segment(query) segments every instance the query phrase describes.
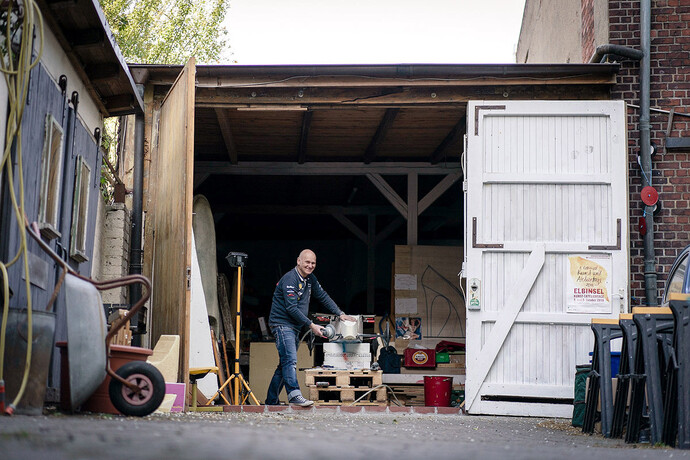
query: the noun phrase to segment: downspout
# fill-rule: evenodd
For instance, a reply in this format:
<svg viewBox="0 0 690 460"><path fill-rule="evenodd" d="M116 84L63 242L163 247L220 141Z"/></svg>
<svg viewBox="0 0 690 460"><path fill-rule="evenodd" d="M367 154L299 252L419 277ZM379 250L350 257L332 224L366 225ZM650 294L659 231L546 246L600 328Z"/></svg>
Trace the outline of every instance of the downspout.
<svg viewBox="0 0 690 460"><path fill-rule="evenodd" d="M640 141L640 152L642 172L642 187L651 186L652 173L651 154L650 95L651 63L650 56L651 48L650 44L651 30L651 0L640 0L640 40L643 56L640 67L640 117L639 121ZM646 305L658 305L657 290L657 277L655 263L653 212L645 207L645 212L647 231L644 237L644 266L646 301Z"/></svg>
<svg viewBox="0 0 690 460"><path fill-rule="evenodd" d="M144 115L141 111L135 114L134 157L133 198L132 209L130 259L129 274L142 274L142 235L143 217L142 213L143 207L143 177L144 155ZM145 333L145 328L140 326L145 325L145 321L140 316L145 313L141 310L137 313L136 324L136 330L137 334L133 336L133 345L141 346L141 334ZM130 284L130 296L129 303L133 306L142 296L141 286L139 283ZM140 85L136 85L138 90L144 89Z"/></svg>
<svg viewBox="0 0 690 460"><path fill-rule="evenodd" d="M651 19L651 0L640 0L640 51L620 45L608 44L598 46L589 63L601 63L607 55L614 55L640 61L639 81L640 85L640 111L639 120L640 142L640 160L642 171L642 187L652 185L650 104L650 93L651 65L650 55ZM653 220L653 212L645 206L645 215L647 231L643 238L644 248L645 305L658 305L657 290L657 277L655 263Z"/></svg>

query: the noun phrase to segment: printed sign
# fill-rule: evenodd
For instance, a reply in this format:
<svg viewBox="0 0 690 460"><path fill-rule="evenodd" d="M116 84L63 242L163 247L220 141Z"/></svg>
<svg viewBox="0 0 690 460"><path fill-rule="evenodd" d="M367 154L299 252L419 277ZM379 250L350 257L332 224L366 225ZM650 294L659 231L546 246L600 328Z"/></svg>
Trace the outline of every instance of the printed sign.
<svg viewBox="0 0 690 460"><path fill-rule="evenodd" d="M610 288L611 256L607 254L587 254L585 255L572 255L568 257L569 276L567 276L567 312L572 313L603 313L610 314L612 310L612 305L610 297Z"/></svg>

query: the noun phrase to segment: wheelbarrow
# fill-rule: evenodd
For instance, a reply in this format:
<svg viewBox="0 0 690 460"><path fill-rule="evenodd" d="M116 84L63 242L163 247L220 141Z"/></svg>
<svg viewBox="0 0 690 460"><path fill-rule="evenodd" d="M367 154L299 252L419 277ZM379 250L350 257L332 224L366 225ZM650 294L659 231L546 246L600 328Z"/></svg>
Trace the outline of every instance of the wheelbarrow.
<svg viewBox="0 0 690 460"><path fill-rule="evenodd" d="M111 378L108 389L110 400L114 407L124 415L133 416L146 416L158 408L162 402L165 395L165 383L162 374L151 364L141 361L129 362L114 372L110 365L111 350L110 345L111 340L128 322L129 318L135 315L150 297L151 288L149 280L141 275L130 275L117 279L99 282L79 274L74 270L42 240L36 223L27 226L28 233L39 245L62 269L50 303L55 299L63 283L65 288L67 329L67 350L69 366L69 407L75 409L82 405L94 392L108 374ZM122 317L113 322L108 332L100 291L131 285L137 283L146 286L145 292L135 305Z"/></svg>

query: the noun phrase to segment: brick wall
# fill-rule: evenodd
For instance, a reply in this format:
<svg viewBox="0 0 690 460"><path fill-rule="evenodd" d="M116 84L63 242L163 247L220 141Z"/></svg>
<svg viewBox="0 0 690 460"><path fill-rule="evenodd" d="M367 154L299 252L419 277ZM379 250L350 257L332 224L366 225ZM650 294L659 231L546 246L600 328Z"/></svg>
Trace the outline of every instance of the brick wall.
<svg viewBox="0 0 690 460"><path fill-rule="evenodd" d="M660 147L652 160L654 170L652 181L660 196L661 210L655 218L655 250L660 294L674 258L690 241L690 177L688 173L690 166L690 152L666 152L663 147L669 115L652 111L650 119L652 140ZM678 112L690 113L690 0L652 0L651 63L651 107L668 111L673 108ZM644 304L644 293L643 244L637 223L643 212L640 195L641 187L641 172L636 160L639 150L639 111L630 107L628 113L629 147L631 294L633 298L632 306ZM640 49L639 11L639 1L627 1L609 0L609 31L610 43ZM639 105L639 62L624 61L612 94L614 99L624 98L630 104ZM690 118L676 115L673 121L671 136L690 136Z"/></svg>
<svg viewBox="0 0 690 460"><path fill-rule="evenodd" d="M595 50L594 17L594 0L581 0L581 35L582 57L582 62L588 62Z"/></svg>
<svg viewBox="0 0 690 460"><path fill-rule="evenodd" d="M130 213L124 204L117 203L105 207L104 225L101 235L101 257L100 280L108 280L122 277L128 274L130 245L131 221ZM126 287L102 291L103 302L107 304L126 304L128 297L128 289Z"/></svg>

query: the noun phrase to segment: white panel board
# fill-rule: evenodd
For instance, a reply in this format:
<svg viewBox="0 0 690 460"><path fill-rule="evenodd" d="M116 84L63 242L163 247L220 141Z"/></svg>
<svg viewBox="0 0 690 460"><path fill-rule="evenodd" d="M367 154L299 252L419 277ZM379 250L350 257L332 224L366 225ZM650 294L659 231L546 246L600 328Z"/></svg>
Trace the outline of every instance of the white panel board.
<svg viewBox="0 0 690 460"><path fill-rule="evenodd" d="M573 408L563 401L572 398L575 366L588 362L593 340L589 324L592 317L615 317L628 309L627 154L625 104L621 101L475 101L468 104L468 136L466 154L465 239L467 280L476 280L481 289L478 308L467 311L467 408L470 413L561 416ZM605 269L598 270L586 260L598 260ZM597 292L598 296L587 298L575 295ZM520 306L514 304L517 297L522 298ZM525 296L516 296L517 291L527 292Z"/></svg>

